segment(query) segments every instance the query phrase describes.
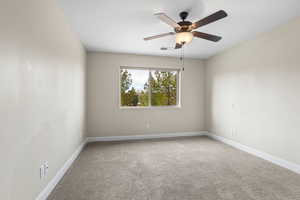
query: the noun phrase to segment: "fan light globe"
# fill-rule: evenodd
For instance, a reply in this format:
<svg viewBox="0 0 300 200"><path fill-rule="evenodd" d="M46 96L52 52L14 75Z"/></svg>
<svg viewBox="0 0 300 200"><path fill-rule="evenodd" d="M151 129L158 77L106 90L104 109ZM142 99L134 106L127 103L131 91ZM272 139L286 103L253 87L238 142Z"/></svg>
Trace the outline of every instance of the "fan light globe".
<svg viewBox="0 0 300 200"><path fill-rule="evenodd" d="M187 44L191 42L193 38L193 34L190 32L179 32L181 33L177 33L176 36L176 43L181 44Z"/></svg>

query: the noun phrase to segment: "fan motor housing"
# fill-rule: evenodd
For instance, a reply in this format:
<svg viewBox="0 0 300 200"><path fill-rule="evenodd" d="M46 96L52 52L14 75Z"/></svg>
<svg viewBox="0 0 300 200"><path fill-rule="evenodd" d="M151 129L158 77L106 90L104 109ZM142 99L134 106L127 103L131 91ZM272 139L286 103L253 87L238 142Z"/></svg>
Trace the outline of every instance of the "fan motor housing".
<svg viewBox="0 0 300 200"><path fill-rule="evenodd" d="M190 28L192 24L192 22L188 21L182 21L177 23L181 26L181 29L179 30L175 28L176 29L174 29L176 33L183 32L191 31L190 30Z"/></svg>

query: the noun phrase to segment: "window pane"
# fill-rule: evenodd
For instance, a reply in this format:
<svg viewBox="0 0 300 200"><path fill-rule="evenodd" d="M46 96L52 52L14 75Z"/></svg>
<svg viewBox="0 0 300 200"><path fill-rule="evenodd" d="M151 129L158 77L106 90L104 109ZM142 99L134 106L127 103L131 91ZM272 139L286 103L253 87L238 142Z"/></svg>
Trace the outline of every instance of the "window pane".
<svg viewBox="0 0 300 200"><path fill-rule="evenodd" d="M177 105L177 86L178 72L176 71L170 71L152 70L151 73L150 81L151 87L151 105L154 106L172 106Z"/></svg>
<svg viewBox="0 0 300 200"><path fill-rule="evenodd" d="M149 72L148 70L138 69L121 69L120 73L121 81L121 106L147 106L149 105L148 92L148 82Z"/></svg>

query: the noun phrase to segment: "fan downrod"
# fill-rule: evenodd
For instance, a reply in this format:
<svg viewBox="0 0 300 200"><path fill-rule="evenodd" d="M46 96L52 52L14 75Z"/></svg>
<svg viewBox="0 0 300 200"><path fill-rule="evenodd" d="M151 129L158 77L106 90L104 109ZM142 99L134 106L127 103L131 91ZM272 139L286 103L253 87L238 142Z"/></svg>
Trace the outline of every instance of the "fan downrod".
<svg viewBox="0 0 300 200"><path fill-rule="evenodd" d="M188 16L188 12L184 11L182 13L181 11L179 15L182 20L182 21L186 21L185 20Z"/></svg>

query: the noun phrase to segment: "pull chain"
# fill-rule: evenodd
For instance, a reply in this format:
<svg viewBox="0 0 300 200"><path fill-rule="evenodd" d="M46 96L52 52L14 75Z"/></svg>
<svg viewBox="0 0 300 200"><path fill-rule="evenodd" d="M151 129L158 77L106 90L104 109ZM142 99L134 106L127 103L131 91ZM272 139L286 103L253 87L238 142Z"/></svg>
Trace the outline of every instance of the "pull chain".
<svg viewBox="0 0 300 200"><path fill-rule="evenodd" d="M182 65L182 70L184 71L185 58L184 55L184 44L181 49L181 54L180 58Z"/></svg>

